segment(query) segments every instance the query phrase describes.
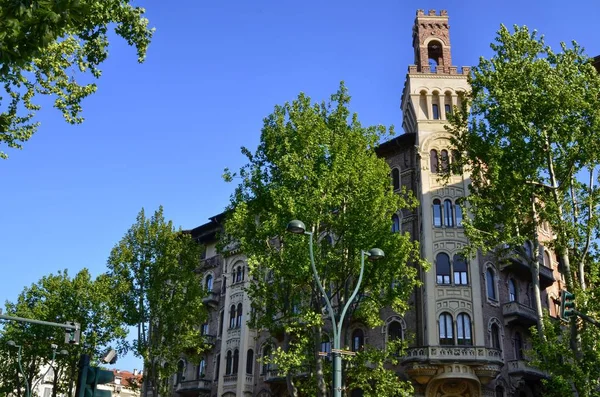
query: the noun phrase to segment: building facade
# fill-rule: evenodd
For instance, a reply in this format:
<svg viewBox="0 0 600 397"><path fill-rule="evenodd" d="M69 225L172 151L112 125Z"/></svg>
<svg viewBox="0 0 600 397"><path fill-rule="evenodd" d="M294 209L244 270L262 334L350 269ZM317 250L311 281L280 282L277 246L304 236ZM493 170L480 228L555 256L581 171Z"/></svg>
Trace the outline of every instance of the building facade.
<svg viewBox="0 0 600 397"><path fill-rule="evenodd" d="M525 352L529 346L527 329L536 323L531 272L528 264L515 257L499 262L482 255L465 259L459 254L467 241L462 225L463 214L458 202L468 193L469 174L452 174L446 182L439 175L446 172L455 155L450 146L450 134L444 129L448 114L461 104L465 93L469 90L468 77L470 68L453 66L447 11L417 11L412 32L414 64L409 66L401 99L404 133L380 145L377 152L389 163L394 190L404 187L413 192L419 200L421 206L415 211L399 211L393 218L394 230L409 233L420 242L423 257L434 266L419 275L424 285L411 298L413 309L402 316L384 309L384 325L376 329L366 329L351 323L351 338L384 348L388 336L414 335L413 341L397 370L401 376L413 380L417 396L507 396L530 397L541 395L541 381L546 375L528 364ZM210 309L209 320L200 328L212 347L200 363L188 362L182 357L174 383L174 392L182 397L286 396L285 382L276 369L260 363L259 358L269 355L273 345L266 343L267 337L246 326L251 303L244 289L248 282L245 256L234 247L229 247L224 254L216 251L217 235L222 229L223 214L190 231L192 236L207 248L199 270L208 293L204 302ZM539 232L541 266L539 275L542 303L552 316L557 317L556 302L562 281L554 255L543 247L543 242L552 239L552 233L543 226Z"/></svg>

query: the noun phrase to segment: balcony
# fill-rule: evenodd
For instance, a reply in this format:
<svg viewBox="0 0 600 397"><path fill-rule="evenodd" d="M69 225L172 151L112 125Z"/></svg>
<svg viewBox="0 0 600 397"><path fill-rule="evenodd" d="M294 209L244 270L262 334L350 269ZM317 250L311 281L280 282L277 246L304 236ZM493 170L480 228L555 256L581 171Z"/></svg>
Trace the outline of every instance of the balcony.
<svg viewBox="0 0 600 397"><path fill-rule="evenodd" d="M532 381L549 378L548 374L536 368L529 365L528 361L524 360L513 360L507 362L509 376L516 377L520 377L525 380Z"/></svg>
<svg viewBox="0 0 600 397"><path fill-rule="evenodd" d="M540 285L541 288L544 289L550 286L555 283L556 280L555 280L552 269L546 266L542 265L540 265L539 273Z"/></svg>
<svg viewBox="0 0 600 397"><path fill-rule="evenodd" d="M502 308L504 318L504 322L505 326L516 324L523 325L529 327L536 324L538 318L537 314L533 308L527 306L515 301L504 304Z"/></svg>
<svg viewBox="0 0 600 397"><path fill-rule="evenodd" d="M530 265L526 263L516 256L507 259L505 263L501 264L500 269L503 271L509 271L513 273L522 280L531 281L532 279ZM550 286L556 281L554 277L552 269L540 263L539 274L540 286L542 290Z"/></svg>
<svg viewBox="0 0 600 397"><path fill-rule="evenodd" d="M268 383L282 383L286 381L285 376L279 369L268 369L265 374L265 382Z"/></svg>
<svg viewBox="0 0 600 397"><path fill-rule="evenodd" d="M213 291L208 292L206 297L203 298L203 303L212 307L217 306L219 302L220 296L219 292L213 290Z"/></svg>
<svg viewBox="0 0 600 397"><path fill-rule="evenodd" d="M196 380L192 380L179 382L176 386L176 392L182 394L190 394L194 392L210 392L212 388L212 381L205 379L198 379Z"/></svg>
<svg viewBox="0 0 600 397"><path fill-rule="evenodd" d="M407 349L406 354L401 360L403 364L414 362L442 363L451 362L453 363L458 362L465 364L474 364L478 365L487 364L494 364L503 365L502 350L492 348L477 346L426 346Z"/></svg>
<svg viewBox="0 0 600 397"><path fill-rule="evenodd" d="M196 272L200 273L206 270L213 268L219 267L221 266L223 262L222 257L221 255L216 255L209 258L202 259L199 266L196 270Z"/></svg>
<svg viewBox="0 0 600 397"><path fill-rule="evenodd" d="M202 335L205 344L209 346L211 348L215 346L216 340L216 336L214 335Z"/></svg>

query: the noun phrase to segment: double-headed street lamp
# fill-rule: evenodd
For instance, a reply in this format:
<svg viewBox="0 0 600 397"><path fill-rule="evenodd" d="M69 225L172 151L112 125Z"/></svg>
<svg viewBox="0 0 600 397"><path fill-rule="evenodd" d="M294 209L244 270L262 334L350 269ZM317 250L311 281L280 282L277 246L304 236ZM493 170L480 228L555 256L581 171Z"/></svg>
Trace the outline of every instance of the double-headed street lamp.
<svg viewBox="0 0 600 397"><path fill-rule="evenodd" d="M26 374L23 370L22 365L21 359L22 355L22 346L17 344L11 340L7 342L8 346L18 348L18 364L20 372L23 377L25 385L26 390L25 397L31 397L32 391L37 385L48 373L52 367L54 363L56 357L58 346L55 344L51 344L52 352L52 358L48 368L46 372L37 381L30 389ZM66 356L69 353L65 350L61 350L57 354Z"/></svg>
<svg viewBox="0 0 600 397"><path fill-rule="evenodd" d="M336 321L335 314L330 300L320 280L315 264L313 250L313 233L306 230L305 224L299 220L292 220L287 226L287 231L296 234L305 234L309 236L309 245L310 261L314 276L320 291L325 299L327 309L332 323L333 333L333 347L332 352L333 358L332 362L333 370L333 397L341 397L342 393L342 361L340 349L342 327L347 310L359 291L363 276L364 270L364 260L366 255L371 260L377 260L384 257L384 252L378 248L374 248L368 251L368 252L361 250L361 265L359 278L352 294L344 306L340 316L339 321Z"/></svg>

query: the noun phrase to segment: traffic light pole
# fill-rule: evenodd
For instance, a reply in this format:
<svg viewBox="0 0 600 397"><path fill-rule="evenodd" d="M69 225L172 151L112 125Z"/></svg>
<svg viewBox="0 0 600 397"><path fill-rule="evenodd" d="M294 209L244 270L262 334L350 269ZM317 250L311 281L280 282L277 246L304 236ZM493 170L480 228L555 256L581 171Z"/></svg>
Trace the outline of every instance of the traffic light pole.
<svg viewBox="0 0 600 397"><path fill-rule="evenodd" d="M68 322L64 324L32 319L25 318L14 316L10 316L4 315L0 313L0 319L22 322L43 325L63 328L67 330L67 336L65 340L68 343L75 344L79 344L80 332L80 323Z"/></svg>
<svg viewBox="0 0 600 397"><path fill-rule="evenodd" d="M584 320L600 328L600 322L580 312L576 310L573 311L573 312Z"/></svg>

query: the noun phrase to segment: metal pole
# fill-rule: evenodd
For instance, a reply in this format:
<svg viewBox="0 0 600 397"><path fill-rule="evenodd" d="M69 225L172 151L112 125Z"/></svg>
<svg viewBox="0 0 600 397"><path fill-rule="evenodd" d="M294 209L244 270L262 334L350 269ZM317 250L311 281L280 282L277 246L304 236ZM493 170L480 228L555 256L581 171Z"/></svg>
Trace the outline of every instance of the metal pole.
<svg viewBox="0 0 600 397"><path fill-rule="evenodd" d="M63 324L45 321L39 320L30 319L19 317L9 316L0 314L0 319L10 320L29 323L59 327L71 330L78 330L78 325Z"/></svg>
<svg viewBox="0 0 600 397"><path fill-rule="evenodd" d="M23 377L25 385L26 391L25 397L30 397L29 383L28 383L26 375L24 371L23 370L21 360L22 346L20 345L15 345L18 349L18 365L20 372Z"/></svg>
<svg viewBox="0 0 600 397"><path fill-rule="evenodd" d="M303 232L309 236L309 246L310 260L313 273L319 289L324 297L329 315L331 319L333 330L333 349L332 353L333 357L332 364L333 388L333 397L342 397L342 366L341 341L342 328L346 312L358 293L362 280L364 272L364 265L365 251L361 251L361 263L359 279L352 294L346 303L342 311L339 321L336 321L334 311L329 298L322 284L317 272L314 259L313 246L313 232Z"/></svg>

